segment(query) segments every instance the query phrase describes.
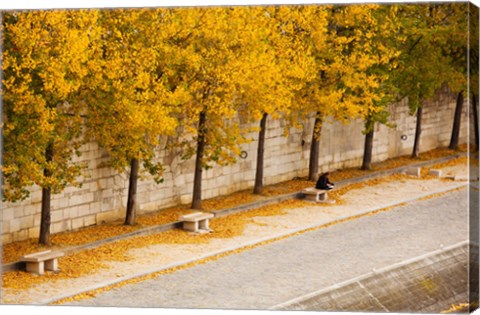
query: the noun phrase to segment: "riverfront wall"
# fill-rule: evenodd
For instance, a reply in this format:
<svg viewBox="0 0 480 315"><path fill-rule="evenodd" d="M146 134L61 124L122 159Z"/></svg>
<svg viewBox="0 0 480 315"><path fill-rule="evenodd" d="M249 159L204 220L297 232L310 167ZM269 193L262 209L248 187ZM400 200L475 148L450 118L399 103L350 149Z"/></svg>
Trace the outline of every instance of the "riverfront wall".
<svg viewBox="0 0 480 315"><path fill-rule="evenodd" d="M472 304L478 303L478 291L469 293L469 277L478 276L478 245L470 247L467 242L453 247L444 249L380 270L375 271L357 278L285 303L276 307L276 309L289 310L320 311L378 312L437 313L450 309L451 305ZM468 274L473 270L477 270L475 274ZM472 311L467 309L462 312ZM476 285L478 289L478 279Z"/></svg>
<svg viewBox="0 0 480 315"><path fill-rule="evenodd" d="M84 227L123 218L127 199L128 183L127 174L118 174L113 170L102 165L109 157L96 143L89 143L82 148L83 155L77 159L87 165L84 178L79 179L83 184L81 188L68 187L60 194L52 196L51 232L55 233ZM288 136L284 138L284 122L280 120L269 120L266 134L264 172L264 184L268 185L307 175L310 144L314 118L304 122L304 129L291 129ZM149 179L140 181L138 185L138 214L146 213L182 203L190 203L193 189L194 159L184 160L174 151L160 155L165 167L164 182L158 185ZM319 172L347 167L353 167L361 165L363 154L364 139L362 121L358 120L346 125L329 118L323 125L320 146ZM390 105L392 129L382 125L375 126L373 157L374 162L411 153L414 139L416 117L410 115L407 100ZM246 158L239 158L235 165L223 167L217 166L204 172L203 183L203 198L206 199L240 190L252 188L254 183L257 145L259 143L255 140L242 147L247 154ZM3 203L1 212L2 216L2 242L6 243L31 237L38 237L40 220L41 189L33 187L29 198L21 202L13 203ZM445 88L435 99L424 104L424 113L421 146L421 152L449 145L455 106L455 95ZM466 144L468 135L468 106L465 102L462 118L460 142Z"/></svg>

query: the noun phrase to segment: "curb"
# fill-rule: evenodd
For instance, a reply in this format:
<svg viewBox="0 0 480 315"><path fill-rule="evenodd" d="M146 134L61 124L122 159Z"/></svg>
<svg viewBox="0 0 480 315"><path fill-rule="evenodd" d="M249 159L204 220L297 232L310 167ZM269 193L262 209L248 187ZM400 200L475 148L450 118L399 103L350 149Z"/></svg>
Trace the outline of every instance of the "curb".
<svg viewBox="0 0 480 315"><path fill-rule="evenodd" d="M93 248L103 245L132 237L154 234L177 228L181 228L183 222L179 221L175 222L154 226L131 232L94 242L62 249L65 254L71 254L76 252ZM400 167L388 170L374 172L363 176L338 181L335 186L338 188L350 184L362 182L368 180L406 171L410 167L419 167L436 164L451 160L463 156L467 156L469 152L462 152L433 160L429 160ZM298 199L302 198L301 192L295 192L282 195L274 196L250 203L216 211L203 211L212 213L217 217L222 217L239 212L256 209L263 206L297 198ZM12 271L21 270L25 268L25 263L19 261L3 264L0 269L5 272Z"/></svg>
<svg viewBox="0 0 480 315"><path fill-rule="evenodd" d="M39 301L34 305L47 305L56 301L94 290L113 285L129 280L183 265L207 258L213 257L217 255L257 245L267 241L275 241L275 239L291 236L301 232L306 232L311 229L320 228L324 226L339 223L349 218L364 216L382 209L400 205L406 203L410 203L432 195L453 191L459 188L467 187L469 183L462 183L453 187L423 194L414 198L405 199L388 204L381 207L373 207L354 215L343 216L327 222L319 222L315 223L285 232L248 242L235 246L201 255L190 259L166 265L158 268L154 268L134 274L122 277L111 281L107 281L81 290L75 293L71 293Z"/></svg>

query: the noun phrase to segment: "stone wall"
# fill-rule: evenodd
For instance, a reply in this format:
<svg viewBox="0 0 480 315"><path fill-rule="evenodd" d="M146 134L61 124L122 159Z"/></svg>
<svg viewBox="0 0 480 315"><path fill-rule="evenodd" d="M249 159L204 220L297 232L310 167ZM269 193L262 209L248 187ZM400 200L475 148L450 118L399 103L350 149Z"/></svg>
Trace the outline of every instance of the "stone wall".
<svg viewBox="0 0 480 315"><path fill-rule="evenodd" d="M101 166L109 156L93 142L82 148L83 155L77 160L87 163L87 167L81 188L67 187L63 193L52 196L52 221L51 232L55 233L110 221L124 217L128 186L127 174L118 174L111 169ZM304 129L291 129L287 137L283 136L284 122L280 120L269 120L266 138L264 181L265 185L286 181L298 176L307 176L309 153L313 123L313 118L304 122ZM161 158L165 166L164 183L157 185L151 180L140 181L138 185L138 210L140 214L149 212L181 203L190 203L193 189L194 158L184 161L175 153L164 154ZM320 172L361 165L364 145L363 123L358 120L346 125L329 119L325 122L322 129L320 157L319 162ZM412 153L416 117L409 115L407 100L390 105L392 123L397 127L391 128L381 125L375 127L373 158L374 162ZM253 141L243 146L248 155L245 159L239 158L235 165L224 167L216 167L204 172L203 184L203 199L210 198L253 187L255 172L257 141ZM41 193L40 189L34 187L31 191L31 196L22 202L13 203L4 203L2 207L2 239L4 243L38 236L39 230ZM436 99L424 105L424 115L421 151L427 151L434 148L447 146L449 142L455 105L455 96L446 89L440 92ZM465 105L461 133L461 143L466 143L468 126L467 113L467 105ZM401 139L402 134L406 136L406 140ZM252 134L253 139L257 138L257 134Z"/></svg>
<svg viewBox="0 0 480 315"><path fill-rule="evenodd" d="M470 266L473 270L478 270L478 261L470 258L478 256L478 247L470 247L466 242L461 244L419 257L381 270L377 270L365 275L296 299L277 306L276 309L287 310L353 312L439 313L448 310L452 304L456 305L478 301L478 293L469 292L469 264L476 263L474 266Z"/></svg>

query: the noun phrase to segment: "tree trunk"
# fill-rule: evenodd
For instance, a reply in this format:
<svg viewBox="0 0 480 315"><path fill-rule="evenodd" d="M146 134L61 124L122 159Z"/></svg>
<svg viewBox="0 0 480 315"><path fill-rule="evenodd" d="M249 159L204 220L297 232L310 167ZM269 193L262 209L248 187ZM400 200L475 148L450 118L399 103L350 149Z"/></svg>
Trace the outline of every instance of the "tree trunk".
<svg viewBox="0 0 480 315"><path fill-rule="evenodd" d="M199 119L198 132L197 147L195 167L194 176L194 182L192 202L191 209L202 209L202 177L203 167L202 163L205 147L206 124L206 111L201 111Z"/></svg>
<svg viewBox="0 0 480 315"><path fill-rule="evenodd" d="M364 170L371 170L372 168L371 164L372 162L373 139L374 137L374 130L368 132L365 136L364 153L362 165L361 169Z"/></svg>
<svg viewBox="0 0 480 315"><path fill-rule="evenodd" d="M255 181L253 193L256 194L261 194L263 187L263 181L264 159L265 136L266 130L266 126L268 115L267 113L264 113L260 122L260 127L258 143L257 152L257 163L256 168Z"/></svg>
<svg viewBox="0 0 480 315"><path fill-rule="evenodd" d="M478 115L477 98L475 94L473 94L472 99L473 114L474 126L475 146L475 151L478 151L479 149L479 141L480 143L479 136L479 130L478 119Z"/></svg>
<svg viewBox="0 0 480 315"><path fill-rule="evenodd" d="M418 158L420 153L420 141L422 129L422 125L423 107L419 107L417 110L417 115L416 126L414 144L412 155L412 158Z"/></svg>
<svg viewBox="0 0 480 315"><path fill-rule="evenodd" d="M134 157L131 161L130 170L129 183L128 196L126 214L125 225L136 225L136 209L137 199L136 201L137 189L138 176L139 166L139 160Z"/></svg>
<svg viewBox="0 0 480 315"><path fill-rule="evenodd" d="M371 164L372 162L373 141L374 137L374 122L372 122L370 118L368 118L365 124L366 130L367 132L365 136L364 151L363 160L361 169L364 170L371 170L372 168Z"/></svg>
<svg viewBox="0 0 480 315"><path fill-rule="evenodd" d="M39 240L39 244L50 246L51 244L50 236L51 214L51 187L42 187L41 217L40 229ZM45 153L46 163L53 161L53 143L50 142L47 146ZM44 176L47 178L51 177L52 175L51 171L45 167L44 172Z"/></svg>
<svg viewBox="0 0 480 315"><path fill-rule="evenodd" d="M314 126L314 130L313 130L311 143L309 163L309 174L308 179L311 181L316 181L318 176L319 162L319 147L320 139L322 124L322 120L321 113L317 111Z"/></svg>
<svg viewBox="0 0 480 315"><path fill-rule="evenodd" d="M458 149L459 139L460 130L462 114L464 98L463 95L463 91L462 91L458 93L457 98L453 124L450 143L449 146L450 149L454 150Z"/></svg>

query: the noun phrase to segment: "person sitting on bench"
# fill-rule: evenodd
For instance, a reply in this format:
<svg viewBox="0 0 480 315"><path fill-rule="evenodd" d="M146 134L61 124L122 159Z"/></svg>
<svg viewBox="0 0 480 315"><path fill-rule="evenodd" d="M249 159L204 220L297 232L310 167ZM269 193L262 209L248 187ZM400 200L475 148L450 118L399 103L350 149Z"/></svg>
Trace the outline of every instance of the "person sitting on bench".
<svg viewBox="0 0 480 315"><path fill-rule="evenodd" d="M317 182L315 187L316 189L325 190L329 190L333 189L334 185L333 183L329 181L328 177L329 173L327 172L320 176Z"/></svg>

